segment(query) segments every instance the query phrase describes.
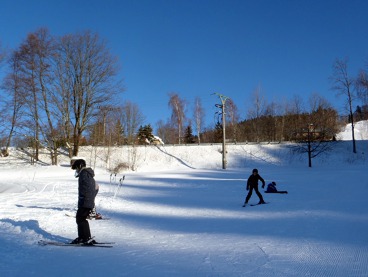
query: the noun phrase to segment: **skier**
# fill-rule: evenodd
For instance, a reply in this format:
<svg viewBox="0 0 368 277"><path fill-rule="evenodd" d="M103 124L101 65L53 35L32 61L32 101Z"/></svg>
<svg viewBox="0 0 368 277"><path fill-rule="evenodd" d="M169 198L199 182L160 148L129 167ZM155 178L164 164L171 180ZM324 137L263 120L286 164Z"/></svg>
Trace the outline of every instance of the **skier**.
<svg viewBox="0 0 368 277"><path fill-rule="evenodd" d="M102 218L101 214L97 212L96 207L97 206L94 206L87 218L90 219L102 219ZM86 160L84 159L86 158L82 157L75 156L71 158L71 167L75 161L80 159L81 160ZM95 198L96 198L99 191L99 185L96 181L96 185Z"/></svg>
<svg viewBox="0 0 368 277"><path fill-rule="evenodd" d="M96 208L96 204L91 211L87 218L90 219L102 219L102 218L101 214L97 212ZM75 161L78 160L86 160L82 157L72 157L70 161L70 166L72 166ZM95 199L96 199L98 192L100 188L99 184L96 181L96 188Z"/></svg>
<svg viewBox="0 0 368 277"><path fill-rule="evenodd" d="M276 187L276 182L272 181L274 182L270 182L272 183L268 184L267 189L265 192L266 193L275 193L286 194L289 192L285 191L278 191Z"/></svg>
<svg viewBox="0 0 368 277"><path fill-rule="evenodd" d="M78 178L78 209L76 215L76 221L78 229L78 237L71 242L73 244L93 244L95 241L91 241L91 235L89 225L87 218L93 208L94 208L95 204L94 204L96 192L96 184L94 178L94 171L90 168L86 168L86 163L84 159L76 159L72 164L72 169L76 171L75 177Z"/></svg>
<svg viewBox="0 0 368 277"><path fill-rule="evenodd" d="M246 197L245 202L243 206L244 208L248 203L249 199L251 198L253 189L254 189L256 193L259 198L259 203L257 204L266 204L261 194L258 189L258 181L259 179L262 183L262 188L266 187L265 186L265 182L263 178L258 174L258 169L253 169L252 173L253 174L249 176L247 183L247 191L249 191Z"/></svg>
<svg viewBox="0 0 368 277"><path fill-rule="evenodd" d="M277 191L276 184L274 181L272 182L271 183L267 185L267 190L264 192L271 193L276 193Z"/></svg>

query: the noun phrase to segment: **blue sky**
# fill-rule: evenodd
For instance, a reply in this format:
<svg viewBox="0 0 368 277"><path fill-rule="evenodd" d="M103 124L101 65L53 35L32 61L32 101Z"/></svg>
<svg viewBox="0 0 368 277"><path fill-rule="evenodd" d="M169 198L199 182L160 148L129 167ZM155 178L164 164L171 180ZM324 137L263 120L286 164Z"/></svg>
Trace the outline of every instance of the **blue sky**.
<svg viewBox="0 0 368 277"><path fill-rule="evenodd" d="M126 90L119 101L128 100L138 105L146 117L146 124L150 123L155 128L158 120L167 120L171 113L168 107L168 93L177 92L188 104L188 115L192 116L192 103L196 97L201 97L208 125L214 125L215 104L219 102L219 97L210 94L217 92L232 98L239 109L241 120L246 118L252 94L258 87L268 102L289 100L295 95L301 95L306 101L311 94L317 93L325 97L340 113L344 112L344 98L336 97L329 80L332 73L332 65L336 58L348 58L350 75L356 75L361 68L368 68L368 0L308 0L304 1L270 0L249 1L229 0L133 0L129 1L121 0L62 0L0 0L0 39L2 45L11 49L19 46L29 33L46 26L54 36L86 30L94 31L107 41L112 53L118 56Z"/></svg>

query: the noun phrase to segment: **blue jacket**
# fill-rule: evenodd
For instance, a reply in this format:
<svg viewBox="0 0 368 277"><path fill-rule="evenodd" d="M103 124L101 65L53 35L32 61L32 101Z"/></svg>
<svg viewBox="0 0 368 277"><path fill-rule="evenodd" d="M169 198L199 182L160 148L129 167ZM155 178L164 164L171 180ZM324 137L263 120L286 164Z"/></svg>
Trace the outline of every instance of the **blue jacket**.
<svg viewBox="0 0 368 277"><path fill-rule="evenodd" d="M276 186L274 184L270 183L269 185L268 183L267 190L265 191L270 192L277 192Z"/></svg>

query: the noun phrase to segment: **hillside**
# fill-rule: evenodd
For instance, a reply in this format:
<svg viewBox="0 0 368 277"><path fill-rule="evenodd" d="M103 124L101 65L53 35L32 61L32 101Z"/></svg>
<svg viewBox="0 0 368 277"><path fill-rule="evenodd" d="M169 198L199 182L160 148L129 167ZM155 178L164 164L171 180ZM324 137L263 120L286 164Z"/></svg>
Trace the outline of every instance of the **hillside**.
<svg viewBox="0 0 368 277"><path fill-rule="evenodd" d="M173 169L218 169L222 168L222 144L204 144L200 145L192 144L187 145L132 146L110 147L81 147L79 156L85 158L88 165L94 168L103 168L112 173L120 173L130 171L155 171ZM296 165L303 166L308 164L307 158L307 154L298 154L293 151L295 145L288 143L273 143L269 144L265 143L258 144L254 143L240 143L236 144L227 144L226 148L227 152L227 168L242 168L250 166L257 166L261 164L278 165ZM357 140L357 154L352 154L351 127L349 124L337 135L338 141L333 144L332 151L327 152L313 159L312 164L314 166L329 164L336 161L350 163L366 161L368 133L368 121L357 122L355 129ZM29 154L25 150L12 149L10 158L0 158L0 165L5 166L12 164L16 164L21 165L30 163ZM59 164L62 166L68 166L70 162L66 152L61 151L59 157ZM50 164L50 157L44 153L41 157L41 164Z"/></svg>
<svg viewBox="0 0 368 277"><path fill-rule="evenodd" d="M96 200L97 211L110 220L90 221L92 235L99 241L115 241L112 249L99 249L49 246L38 246L38 240L68 242L76 237L77 229L75 219L64 214L74 214L78 197L78 185L66 155L60 155L60 166L47 166L47 155L36 165L30 165L27 153L14 149L10 157L0 159L0 242L2 249L0 253L0 276L130 276L134 277L211 276L261 276L292 277L307 276L366 276L368 271L368 207L365 202L368 191L368 179L367 162L364 151L368 146L366 141L357 141L358 153L353 155L351 141L340 141L335 144L334 151L313 160L313 168L308 168L306 155L295 155L288 144L249 144L228 146L228 170L221 169L221 145L100 148L83 148L81 153L95 169L96 181L101 185ZM269 205L241 208L246 194L245 186L248 177L254 167L258 168L266 182L276 181L278 190L288 190L288 194L278 195L261 192ZM122 170L116 176L105 170L126 162L134 162L136 171ZM249 203L258 203L258 198L254 193ZM125 174L121 188L117 187Z"/></svg>
<svg viewBox="0 0 368 277"><path fill-rule="evenodd" d="M355 123L354 133L355 135L355 139L358 140L368 140L368 121L366 120L364 121L360 121ZM336 135L337 140L352 140L352 128L351 124L347 124L340 133Z"/></svg>

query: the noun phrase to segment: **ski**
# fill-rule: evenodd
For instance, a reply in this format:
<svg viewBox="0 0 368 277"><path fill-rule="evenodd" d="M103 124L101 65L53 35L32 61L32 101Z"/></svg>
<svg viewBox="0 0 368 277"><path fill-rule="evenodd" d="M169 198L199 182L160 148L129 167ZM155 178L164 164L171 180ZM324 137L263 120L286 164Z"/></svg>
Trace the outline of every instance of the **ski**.
<svg viewBox="0 0 368 277"><path fill-rule="evenodd" d="M250 204L250 206L255 206L262 205L270 203L271 202L266 202L264 203Z"/></svg>
<svg viewBox="0 0 368 277"><path fill-rule="evenodd" d="M97 244L98 246L98 244L107 245L115 244L115 242L96 242L93 244Z"/></svg>
<svg viewBox="0 0 368 277"><path fill-rule="evenodd" d="M288 191L282 191L272 192L264 191L264 193L275 193L284 194L288 194Z"/></svg>
<svg viewBox="0 0 368 277"><path fill-rule="evenodd" d="M266 202L264 203L250 204L245 204L241 207L251 206L254 206L266 204L270 203L271 202Z"/></svg>
<svg viewBox="0 0 368 277"><path fill-rule="evenodd" d="M71 214L65 213L65 216L70 217L76 218L76 215L75 214Z"/></svg>
<svg viewBox="0 0 368 277"><path fill-rule="evenodd" d="M49 245L54 246L62 246L81 247L97 247L106 248L110 248L114 247L110 244L114 244L113 242L101 243L103 242L92 244L74 244L63 242L51 241L42 240L38 241L38 245L45 246Z"/></svg>
<svg viewBox="0 0 368 277"><path fill-rule="evenodd" d="M108 220L111 218L103 217L99 218L93 217L87 217L87 220ZM74 214L70 214L66 213L65 216L71 217L75 218L77 216Z"/></svg>

